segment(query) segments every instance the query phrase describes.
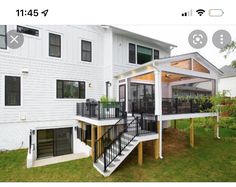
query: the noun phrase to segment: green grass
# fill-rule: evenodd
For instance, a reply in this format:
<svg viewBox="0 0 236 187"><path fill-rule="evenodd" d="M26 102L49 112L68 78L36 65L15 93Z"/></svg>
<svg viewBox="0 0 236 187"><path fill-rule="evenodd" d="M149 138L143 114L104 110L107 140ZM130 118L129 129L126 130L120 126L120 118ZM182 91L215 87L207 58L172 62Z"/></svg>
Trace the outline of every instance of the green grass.
<svg viewBox="0 0 236 187"><path fill-rule="evenodd" d="M135 151L110 177L105 178L94 169L92 165L91 158L89 158L36 168L26 169L26 150L11 151L7 153L0 153L0 181L81 181L79 182L86 181L137 181L236 181L236 130L228 129L221 129L221 140L214 140L212 129L198 127L195 132L195 142L196 146L193 149L188 146L183 150L178 152L169 153L165 155L163 160L154 160L152 156L146 152L144 154L144 163L141 167L137 165L137 155ZM186 121L178 122L178 127L182 131L188 132Z"/></svg>

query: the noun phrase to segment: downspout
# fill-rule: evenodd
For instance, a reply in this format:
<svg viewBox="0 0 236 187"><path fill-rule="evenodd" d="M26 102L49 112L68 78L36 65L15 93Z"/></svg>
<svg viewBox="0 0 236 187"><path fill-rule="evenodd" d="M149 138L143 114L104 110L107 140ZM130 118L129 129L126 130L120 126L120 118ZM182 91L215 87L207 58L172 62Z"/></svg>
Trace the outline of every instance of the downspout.
<svg viewBox="0 0 236 187"><path fill-rule="evenodd" d="M159 124L160 124L159 140L160 141L159 154L160 159L163 159L162 150L162 146L163 148L162 143L163 145L162 138L162 129L163 131L162 124L162 106L160 106L161 110L159 112L158 118L160 122ZM153 66L156 70L156 72L157 70L160 74L161 72L157 67L155 64L155 62L153 62ZM161 96L160 98L162 99L162 92L160 92L160 96ZM162 105L162 102L160 102L160 105ZM155 83L156 85L156 82Z"/></svg>

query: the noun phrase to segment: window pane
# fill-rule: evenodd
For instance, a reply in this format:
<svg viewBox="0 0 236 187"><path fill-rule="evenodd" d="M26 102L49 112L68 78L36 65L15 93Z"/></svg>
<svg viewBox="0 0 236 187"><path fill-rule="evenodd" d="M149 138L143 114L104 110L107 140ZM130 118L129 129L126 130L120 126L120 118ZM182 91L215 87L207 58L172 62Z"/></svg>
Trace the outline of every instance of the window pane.
<svg viewBox="0 0 236 187"><path fill-rule="evenodd" d="M80 82L79 89L79 98L85 98L85 82Z"/></svg>
<svg viewBox="0 0 236 187"><path fill-rule="evenodd" d="M30 28L21 26L17 26L17 32L26 34L35 36L39 36L39 31L35 29Z"/></svg>
<svg viewBox="0 0 236 187"><path fill-rule="evenodd" d="M14 77L6 76L5 79L5 105L8 106L15 106L20 105L20 77Z"/></svg>
<svg viewBox="0 0 236 187"><path fill-rule="evenodd" d="M60 57L61 52L61 48L57 46L51 46L49 50L50 57L51 56L56 57Z"/></svg>
<svg viewBox="0 0 236 187"><path fill-rule="evenodd" d="M154 59L159 59L159 50L154 50Z"/></svg>
<svg viewBox="0 0 236 187"><path fill-rule="evenodd" d="M135 45L130 43L129 44L129 62L131 63L135 63Z"/></svg>
<svg viewBox="0 0 236 187"><path fill-rule="evenodd" d="M91 62L92 60L92 46L91 42L82 40L81 43L82 47L81 45L81 59L82 61L86 61Z"/></svg>
<svg viewBox="0 0 236 187"><path fill-rule="evenodd" d="M57 98L63 98L63 81L57 80Z"/></svg>
<svg viewBox="0 0 236 187"><path fill-rule="evenodd" d="M6 26L4 25L0 25L0 35L6 35Z"/></svg>
<svg viewBox="0 0 236 187"><path fill-rule="evenodd" d="M78 82L64 81L64 98L79 98L79 84Z"/></svg>
<svg viewBox="0 0 236 187"><path fill-rule="evenodd" d="M61 38L61 36L60 35L52 34L50 32L49 37L50 35L49 40L50 44L53 45L60 46Z"/></svg>
<svg viewBox="0 0 236 187"><path fill-rule="evenodd" d="M143 64L152 60L152 49L140 46L137 47L137 52L138 64Z"/></svg>
<svg viewBox="0 0 236 187"><path fill-rule="evenodd" d="M0 36L0 48L2 49L6 49L6 37L2 36Z"/></svg>

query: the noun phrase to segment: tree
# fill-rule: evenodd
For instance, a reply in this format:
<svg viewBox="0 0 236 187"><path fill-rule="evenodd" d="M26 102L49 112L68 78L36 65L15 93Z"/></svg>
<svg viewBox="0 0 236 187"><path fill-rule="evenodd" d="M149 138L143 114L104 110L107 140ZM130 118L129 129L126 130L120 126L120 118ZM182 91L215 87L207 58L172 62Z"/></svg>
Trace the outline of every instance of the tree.
<svg viewBox="0 0 236 187"><path fill-rule="evenodd" d="M235 68L236 68L236 60L234 60L231 62L231 66Z"/></svg>
<svg viewBox="0 0 236 187"><path fill-rule="evenodd" d="M232 41L231 43L227 45L219 51L222 53L225 53L224 57L227 58L231 53L235 52L236 48L236 41Z"/></svg>

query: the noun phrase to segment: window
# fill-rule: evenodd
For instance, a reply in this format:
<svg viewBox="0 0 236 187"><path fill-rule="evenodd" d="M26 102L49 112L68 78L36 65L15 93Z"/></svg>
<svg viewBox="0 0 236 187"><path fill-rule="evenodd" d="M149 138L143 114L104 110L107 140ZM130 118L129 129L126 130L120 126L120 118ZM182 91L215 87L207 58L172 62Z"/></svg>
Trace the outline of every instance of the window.
<svg viewBox="0 0 236 187"><path fill-rule="evenodd" d="M7 49L7 38L6 33L7 31L5 30L7 30L5 25L0 25L0 49Z"/></svg>
<svg viewBox="0 0 236 187"><path fill-rule="evenodd" d="M136 57L135 59L136 53L135 48L135 44L129 43L129 63L134 63L135 65L136 61Z"/></svg>
<svg viewBox="0 0 236 187"><path fill-rule="evenodd" d="M91 62L92 60L92 43L88 41L82 40L81 43L81 60L84 61Z"/></svg>
<svg viewBox="0 0 236 187"><path fill-rule="evenodd" d="M17 32L30 35L35 36L39 36L39 30L34 29L30 28L17 25Z"/></svg>
<svg viewBox="0 0 236 187"><path fill-rule="evenodd" d="M75 98L84 99L85 97L85 82L81 81L75 81L61 80L57 80L57 98Z"/></svg>
<svg viewBox="0 0 236 187"><path fill-rule="evenodd" d="M54 57L61 57L61 36L56 34L49 33L49 56Z"/></svg>
<svg viewBox="0 0 236 187"><path fill-rule="evenodd" d="M159 50L154 49L154 59L159 59Z"/></svg>
<svg viewBox="0 0 236 187"><path fill-rule="evenodd" d="M20 104L20 99L21 95L20 92L21 88L20 83L20 77L6 76L5 77L5 105L8 106L19 106Z"/></svg>
<svg viewBox="0 0 236 187"><path fill-rule="evenodd" d="M147 48L142 46L137 46L137 63L139 64L143 64L152 60L152 50L151 48Z"/></svg>

